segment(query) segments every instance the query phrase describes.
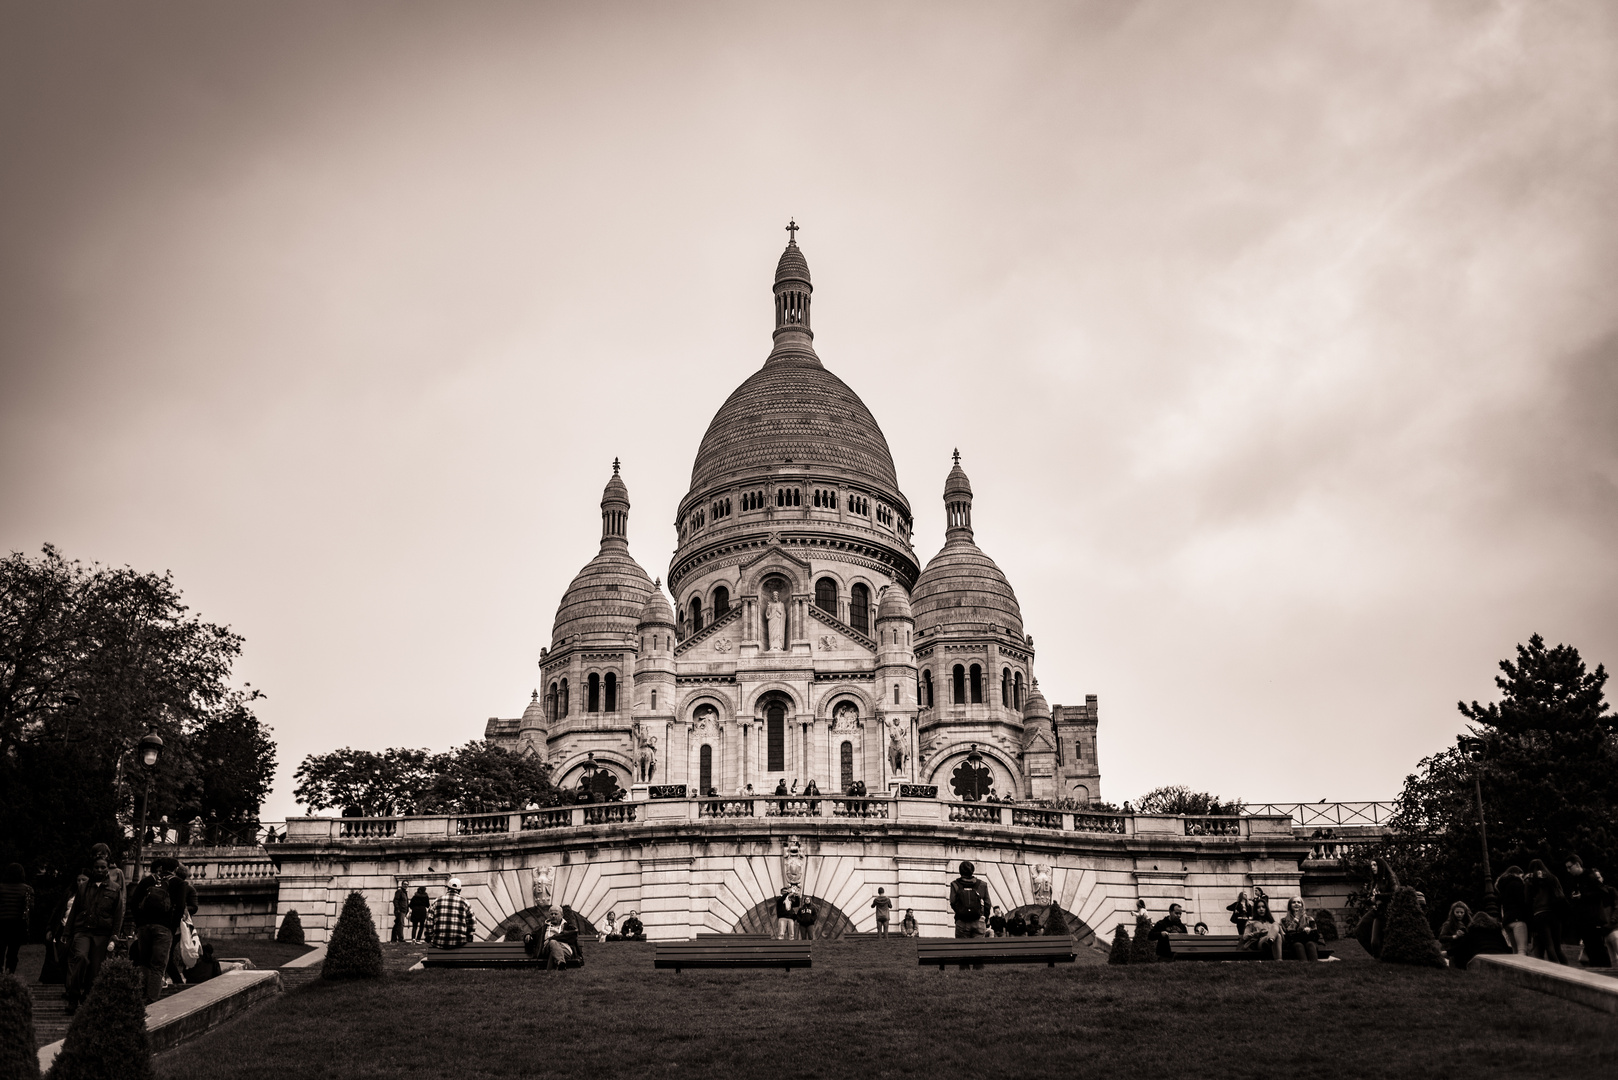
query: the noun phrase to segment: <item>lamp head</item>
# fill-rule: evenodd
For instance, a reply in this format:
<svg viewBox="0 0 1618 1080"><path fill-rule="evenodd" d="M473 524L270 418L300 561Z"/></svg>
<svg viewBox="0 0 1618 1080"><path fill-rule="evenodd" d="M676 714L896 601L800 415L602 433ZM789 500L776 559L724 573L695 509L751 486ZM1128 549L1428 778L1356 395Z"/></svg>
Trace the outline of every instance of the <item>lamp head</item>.
<svg viewBox="0 0 1618 1080"><path fill-rule="evenodd" d="M155 766L161 757L164 745L163 741L154 729L148 732L138 743L142 761L148 767Z"/></svg>

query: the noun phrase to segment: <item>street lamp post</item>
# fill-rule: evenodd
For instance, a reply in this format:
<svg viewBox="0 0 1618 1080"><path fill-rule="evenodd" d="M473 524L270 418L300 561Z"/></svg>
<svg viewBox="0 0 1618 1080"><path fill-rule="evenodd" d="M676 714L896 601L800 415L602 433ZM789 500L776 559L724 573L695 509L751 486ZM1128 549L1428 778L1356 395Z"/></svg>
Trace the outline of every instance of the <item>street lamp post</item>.
<svg viewBox="0 0 1618 1080"><path fill-rule="evenodd" d="M145 768L146 779L139 820L135 840L133 882L139 882L141 878L141 869L146 829L147 814L154 770L163 752L164 742L154 729L143 736L138 745L141 760Z"/></svg>
<svg viewBox="0 0 1618 1080"><path fill-rule="evenodd" d="M1485 812L1481 788L1481 770L1487 747L1483 739L1464 735L1458 737L1457 742L1462 755L1472 763L1483 861L1485 909L1497 918L1500 914L1490 862Z"/></svg>

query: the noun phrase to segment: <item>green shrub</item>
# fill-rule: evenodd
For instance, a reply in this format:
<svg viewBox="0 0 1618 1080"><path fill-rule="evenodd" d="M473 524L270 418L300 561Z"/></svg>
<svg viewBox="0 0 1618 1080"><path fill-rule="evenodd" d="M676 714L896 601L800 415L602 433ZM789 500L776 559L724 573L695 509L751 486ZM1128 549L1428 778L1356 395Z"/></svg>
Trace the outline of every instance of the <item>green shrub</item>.
<svg viewBox="0 0 1618 1080"><path fill-rule="evenodd" d="M306 944L304 932L299 914L296 908L288 911L282 922L276 937L277 942L287 944L302 945Z"/></svg>
<svg viewBox="0 0 1618 1080"><path fill-rule="evenodd" d="M1336 919L1332 909L1320 909L1316 914L1316 925L1324 942L1331 942L1339 940L1340 934Z"/></svg>
<svg viewBox="0 0 1618 1080"><path fill-rule="evenodd" d="M1043 933L1048 936L1062 936L1070 933L1065 912L1061 909L1059 905L1053 902L1050 906L1044 925Z"/></svg>
<svg viewBox="0 0 1618 1080"><path fill-rule="evenodd" d="M0 975L0 1076L14 1077L18 1080L36 1080L39 1076L32 997L25 985L13 975Z"/></svg>
<svg viewBox="0 0 1618 1080"><path fill-rule="evenodd" d="M327 944L327 952L320 976L325 979L368 978L380 977L383 969L383 957L380 942L369 906L360 892L354 891L349 894Z"/></svg>
<svg viewBox="0 0 1618 1080"><path fill-rule="evenodd" d="M143 974L126 960L116 958L105 961L87 997L72 1020L61 1050L49 1071L47 1080L150 1080L154 1076L146 1027Z"/></svg>
<svg viewBox="0 0 1618 1080"><path fill-rule="evenodd" d="M1137 917L1134 935L1131 945L1130 963L1151 963L1156 961L1155 949L1157 944L1149 939L1151 924L1150 920L1143 915Z"/></svg>
<svg viewBox="0 0 1618 1080"><path fill-rule="evenodd" d="M1114 937L1108 957L1108 964L1125 964L1130 963L1131 943L1127 929L1123 922L1116 925Z"/></svg>
<svg viewBox="0 0 1618 1080"><path fill-rule="evenodd" d="M1416 889L1408 886L1402 886L1393 893L1389 906L1380 959L1388 962L1427 966L1444 966L1442 950L1418 902Z"/></svg>

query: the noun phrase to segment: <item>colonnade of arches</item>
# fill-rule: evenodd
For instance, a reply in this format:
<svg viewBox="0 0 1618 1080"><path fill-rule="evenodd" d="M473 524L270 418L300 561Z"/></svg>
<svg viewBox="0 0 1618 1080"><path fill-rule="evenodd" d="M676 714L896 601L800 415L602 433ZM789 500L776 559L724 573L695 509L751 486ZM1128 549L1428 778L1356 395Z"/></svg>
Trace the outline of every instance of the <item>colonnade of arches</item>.
<svg viewBox="0 0 1618 1080"><path fill-rule="evenodd" d="M585 681L584 712L618 712L618 678L615 672L590 672ZM545 698L546 715L552 720L561 719L571 714L571 692L568 679L565 677L550 683Z"/></svg>
<svg viewBox="0 0 1618 1080"><path fill-rule="evenodd" d="M691 595L680 611L683 635L687 636L698 633L730 612L732 606L729 587L717 584L705 602L701 593ZM856 582L848 589L848 609L847 624L861 634L869 635L873 633L874 614L871 587L863 582ZM837 580L829 576L821 576L814 584L814 606L840 620L839 607L841 588Z"/></svg>
<svg viewBox="0 0 1618 1080"><path fill-rule="evenodd" d="M984 669L979 663L955 664L950 671L948 703L955 704L984 704ZM1002 706L1020 711L1023 706L1025 687L1022 672L1006 667L1001 672L1000 698ZM930 668L920 674L918 689L918 701L922 707L935 707L934 679Z"/></svg>

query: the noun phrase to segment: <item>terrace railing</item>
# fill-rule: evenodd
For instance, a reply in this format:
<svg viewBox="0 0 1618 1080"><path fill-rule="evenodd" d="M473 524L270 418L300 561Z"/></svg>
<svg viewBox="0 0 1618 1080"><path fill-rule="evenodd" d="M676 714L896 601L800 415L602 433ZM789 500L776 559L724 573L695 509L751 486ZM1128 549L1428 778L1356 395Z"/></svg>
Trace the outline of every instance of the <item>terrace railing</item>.
<svg viewBox="0 0 1618 1080"><path fill-rule="evenodd" d="M697 813L700 818L730 818L753 817L755 800L751 798L731 799L718 798L697 800Z"/></svg>
<svg viewBox="0 0 1618 1080"><path fill-rule="evenodd" d="M372 839L391 838L397 835L399 818L342 818L340 822L340 836L345 839Z"/></svg>
<svg viewBox="0 0 1618 1080"><path fill-rule="evenodd" d="M830 800L832 817L840 818L889 819L892 799L870 798L866 797L854 798L835 797Z"/></svg>
<svg viewBox="0 0 1618 1080"><path fill-rule="evenodd" d="M621 802L598 805L588 805L583 808L584 825L630 824L636 820L637 803Z"/></svg>
<svg viewBox="0 0 1618 1080"><path fill-rule="evenodd" d="M1059 812L1028 808L1012 807L1012 825L1061 831L1063 815Z"/></svg>
<svg viewBox="0 0 1618 1080"><path fill-rule="evenodd" d="M525 831L532 831L568 827L573 824L573 812L570 808L524 812L521 817L520 830Z"/></svg>
<svg viewBox="0 0 1618 1080"><path fill-rule="evenodd" d="M1397 810L1396 803L1384 801L1363 802L1324 802L1312 804L1296 803L1272 804L1247 804L1242 808L1245 815L1290 815L1295 828L1374 826L1386 825Z"/></svg>
<svg viewBox="0 0 1618 1080"><path fill-rule="evenodd" d="M455 835L470 836L506 833L512 831L511 825L512 813L497 813L460 816L455 818Z"/></svg>

